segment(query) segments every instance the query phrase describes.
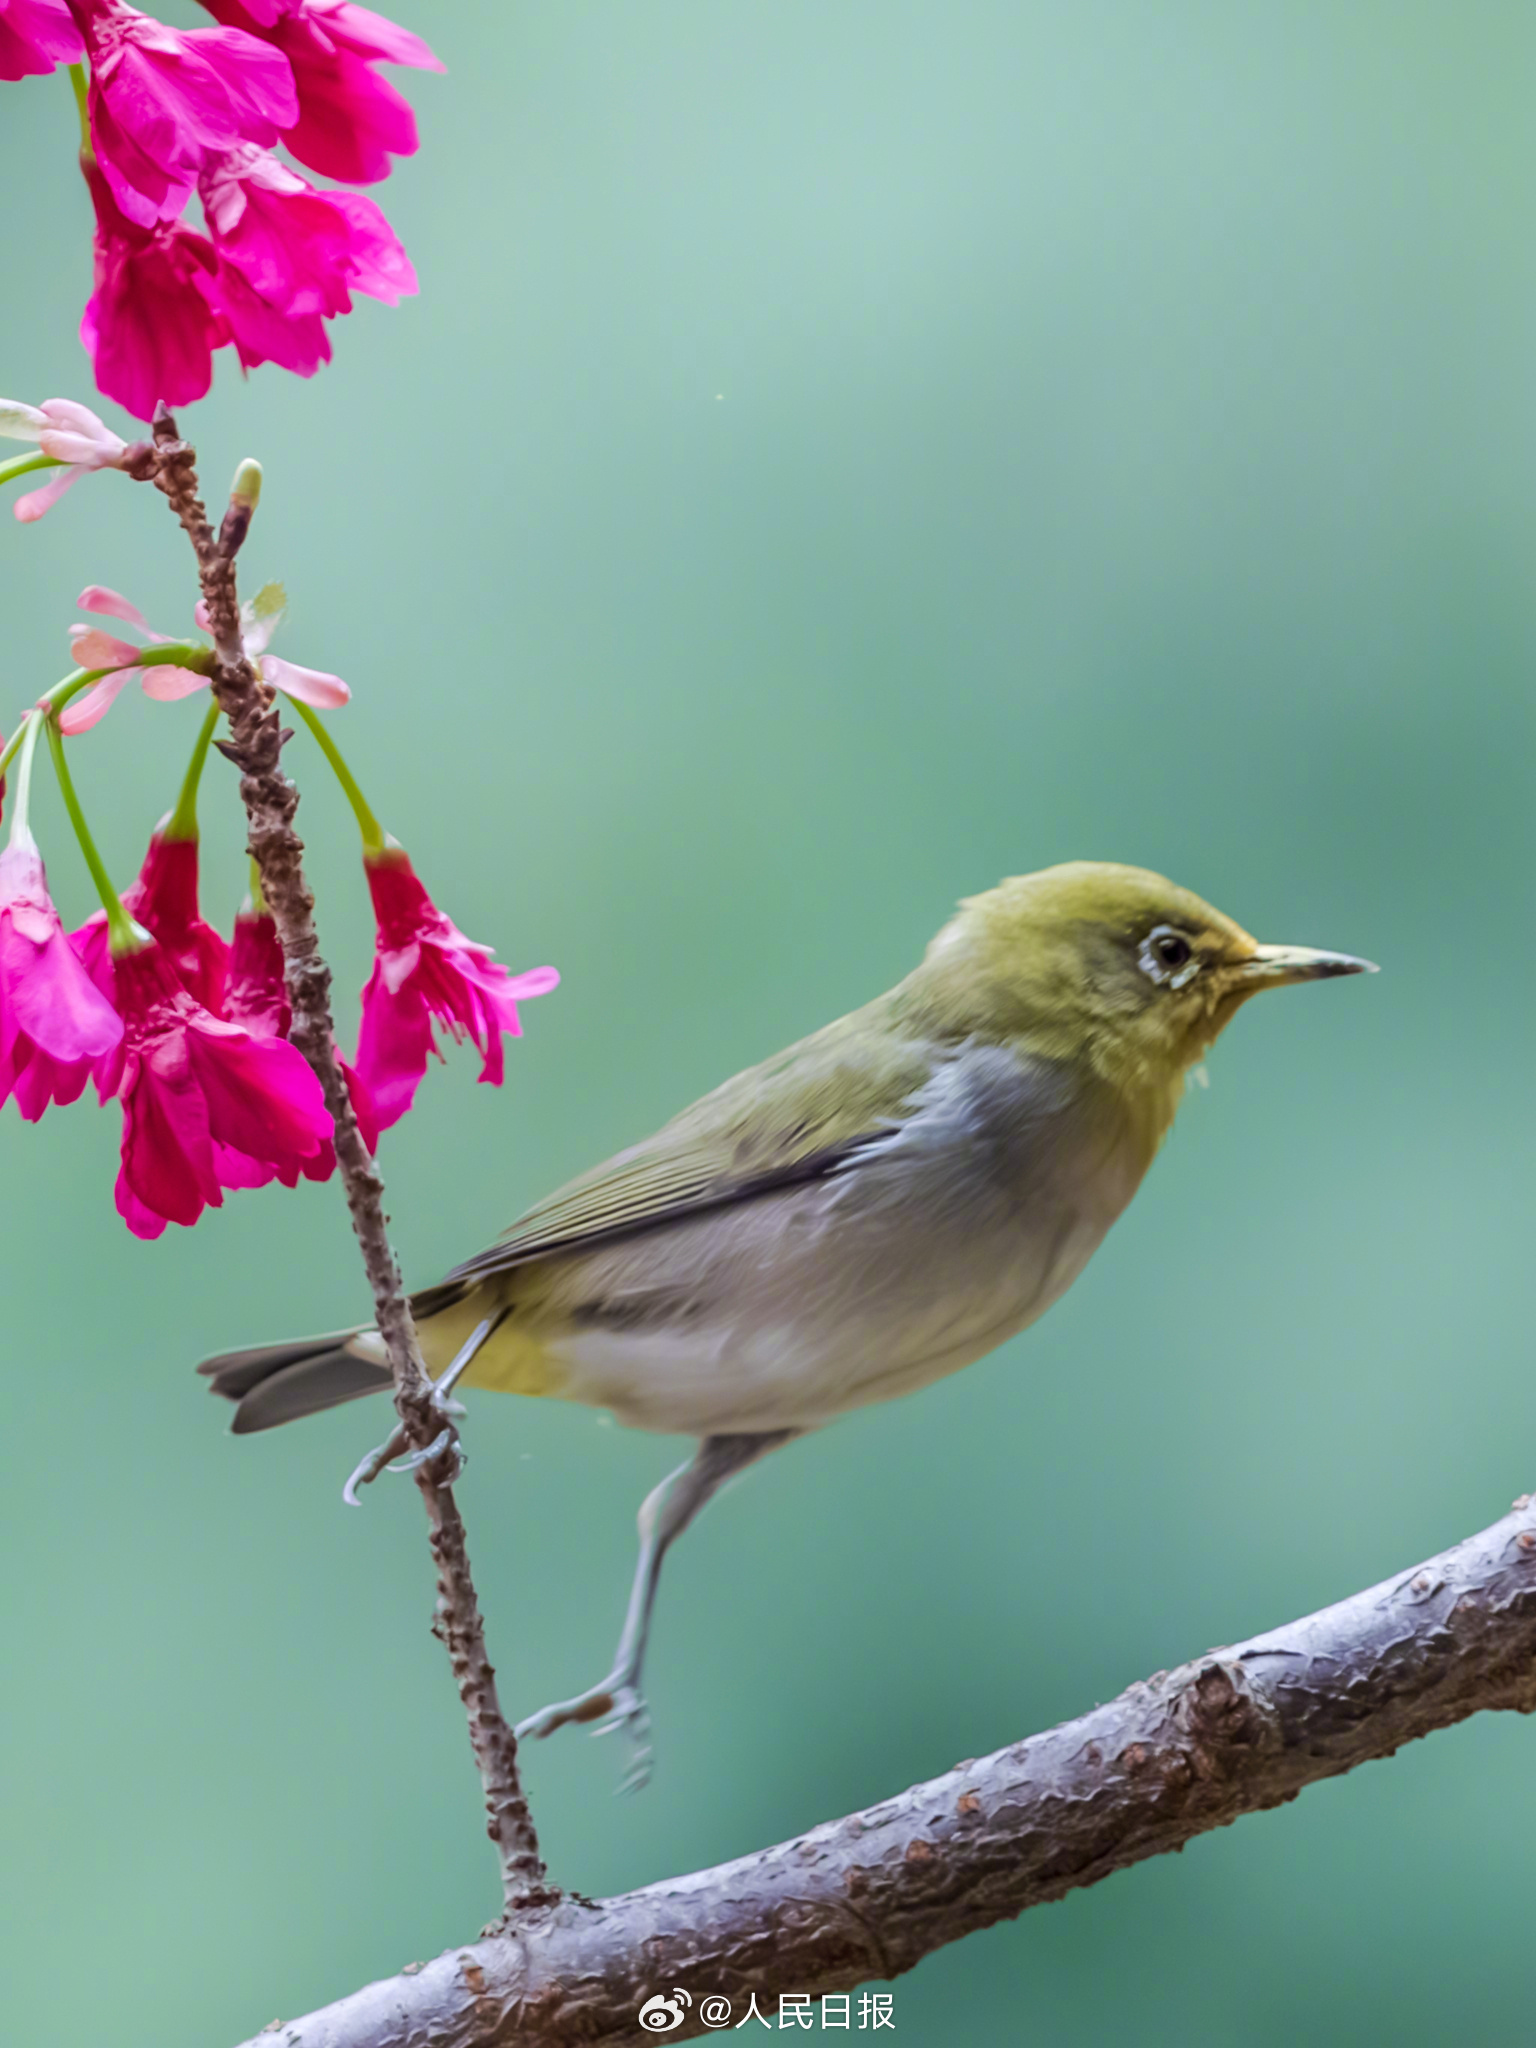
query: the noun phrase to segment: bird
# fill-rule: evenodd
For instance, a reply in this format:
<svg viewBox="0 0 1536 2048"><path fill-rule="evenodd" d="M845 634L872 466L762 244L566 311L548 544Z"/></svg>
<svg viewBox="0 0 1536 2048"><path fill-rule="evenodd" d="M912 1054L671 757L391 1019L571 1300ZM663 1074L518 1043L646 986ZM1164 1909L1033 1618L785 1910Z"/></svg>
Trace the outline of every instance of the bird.
<svg viewBox="0 0 1536 2048"><path fill-rule="evenodd" d="M770 1452L857 1409L915 1391L981 1358L1037 1320L1073 1283L1135 1193L1173 1123L1190 1072L1252 995L1290 984L1377 971L1369 960L1301 946L1263 944L1204 900L1153 872L1114 863L1075 861L1009 879L961 902L914 969L885 994L716 1087L660 1128L529 1208L495 1242L410 1299L427 1366L466 1385L590 1404L629 1428L696 1438L696 1453L648 1494L639 1512L640 1553L613 1668L596 1684L521 1721L520 1740L595 1721L628 1732L633 1786L649 1775L652 1737L641 1677L664 1555L722 1485ZM367 1327L220 1354L197 1368L234 1407L233 1432L257 1432L391 1386L382 1339Z"/></svg>

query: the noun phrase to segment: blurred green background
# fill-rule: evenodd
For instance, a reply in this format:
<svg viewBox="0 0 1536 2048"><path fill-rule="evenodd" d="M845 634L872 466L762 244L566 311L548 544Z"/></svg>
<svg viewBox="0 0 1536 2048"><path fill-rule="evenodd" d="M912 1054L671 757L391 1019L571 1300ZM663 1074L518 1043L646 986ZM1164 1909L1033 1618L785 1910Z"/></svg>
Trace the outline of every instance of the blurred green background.
<svg viewBox="0 0 1536 2048"><path fill-rule="evenodd" d="M284 654L352 679L344 737L367 790L451 913L513 965L561 966L495 1094L455 1055L384 1148L396 1235L410 1276L427 1282L554 1184L906 971L957 895L1069 856L1147 863L1206 893L1261 935L1370 953L1382 978L1292 993L1243 1014L1141 1196L1075 1291L1039 1328L960 1377L791 1448L719 1503L669 1567L651 1670L659 1769L641 1798L615 1800L619 1752L569 1733L528 1756L528 1782L554 1876L594 1895L739 1854L1084 1709L1143 1674L1341 1596L1487 1523L1535 1480L1530 1182L1536 488L1536 14L1501 0L946 0L650 0L648 5L399 3L450 70L409 80L424 145L379 194L421 270L421 299L338 323L335 363L312 382L231 370L186 418L215 487L251 452L269 479L245 574L291 585ZM3 2003L12 2039L218 2044L473 1934L497 1902L461 1720L435 1643L421 1510L404 1483L343 1511L340 1482L386 1421L377 1403L240 1443L189 1370L212 1347L351 1321L366 1301L336 1189L268 1190L146 1247L113 1214L116 1110L0 1124L7 1335ZM932 1959L894 1988L900 2037L921 2043L1437 2043L1529 2024L1536 1729L1487 1717ZM524 1713L604 1670L631 1567L634 1507L685 1447L605 1428L590 1412L477 1396L463 1499L507 1704ZM6 716L61 673L76 590L104 580L178 630L192 606L188 550L158 501L110 476L81 487L39 527L0 529ZM0 390L91 395L74 332L90 268L67 85L5 87L0 163L10 218ZM123 879L174 791L197 712L130 697L79 751L78 775ZM351 825L302 738L291 751L348 1036L372 940ZM244 882L233 778L217 763L204 799L206 905L227 920ZM38 824L67 916L91 906L51 789Z"/></svg>

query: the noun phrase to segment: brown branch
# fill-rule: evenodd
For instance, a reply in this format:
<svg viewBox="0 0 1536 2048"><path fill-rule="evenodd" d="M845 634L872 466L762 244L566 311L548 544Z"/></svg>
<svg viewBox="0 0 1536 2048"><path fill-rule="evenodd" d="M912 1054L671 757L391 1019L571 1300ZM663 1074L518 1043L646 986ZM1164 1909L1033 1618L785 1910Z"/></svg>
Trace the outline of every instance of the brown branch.
<svg viewBox="0 0 1536 2048"><path fill-rule="evenodd" d="M570 1900L521 1918L514 1931L468 1944L262 2036L263 2048L500 2048L633 2042L645 1998L681 1986L694 2000L674 2040L701 2033L700 2003L712 1994L732 2000L734 2024L753 1993L772 2016L781 1992L823 1994L898 1975L941 1946L1258 1811L1483 1709L1536 1710L1536 1509L1523 1497L1501 1522L1426 1563L1297 1622L1140 1682L1092 1712L785 1844L595 1905Z"/></svg>
<svg viewBox="0 0 1536 2048"><path fill-rule="evenodd" d="M330 1001L331 972L318 947L313 898L303 870L303 843L293 827L300 794L282 768L283 731L270 688L261 681L244 648L234 559L250 525L251 504L234 499L216 538L201 500L194 448L180 439L173 416L163 405L155 416L152 447L136 443L132 474L153 480L168 499L193 547L214 644L213 688L231 730L221 749L238 765L249 828L249 844L283 949L292 1015L290 1036L318 1076L332 1118L339 1171L392 1370L397 1411L411 1443L424 1450L442 1427L387 1227L382 1177L362 1138L336 1051ZM438 1587L433 1629L448 1650L484 1792L490 1837L498 1850L506 1909L552 1898L518 1771L515 1738L500 1709L462 1523L452 1490L456 1452L451 1447L416 1472L427 1515Z"/></svg>

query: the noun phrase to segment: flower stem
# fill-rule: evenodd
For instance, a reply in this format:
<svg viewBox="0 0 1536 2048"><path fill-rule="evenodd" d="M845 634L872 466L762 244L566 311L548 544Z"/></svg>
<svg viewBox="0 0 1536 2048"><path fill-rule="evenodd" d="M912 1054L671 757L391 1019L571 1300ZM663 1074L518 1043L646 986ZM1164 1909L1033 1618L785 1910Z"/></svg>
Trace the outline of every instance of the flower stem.
<svg viewBox="0 0 1536 2048"><path fill-rule="evenodd" d="M31 472L54 466L68 466L59 459L39 451L13 457L0 463L0 485Z"/></svg>
<svg viewBox="0 0 1536 2048"><path fill-rule="evenodd" d="M162 832L163 840L194 841L198 839L197 798L200 779L220 713L217 702L210 704L200 729L177 802Z"/></svg>
<svg viewBox="0 0 1536 2048"><path fill-rule="evenodd" d="M24 744L34 713L29 710L23 717L11 739L0 753L0 777L4 776Z"/></svg>
<svg viewBox="0 0 1536 2048"><path fill-rule="evenodd" d="M293 708L311 730L334 773L354 812L361 834L365 853L383 851L388 843L387 836L379 824L333 739L315 711L301 700L290 699Z"/></svg>
<svg viewBox="0 0 1536 2048"><path fill-rule="evenodd" d="M83 855L107 917L110 949L113 956L136 950L147 941L125 909L107 871L87 825L66 758L65 744L54 713L51 709L46 720L48 739L61 794Z"/></svg>
<svg viewBox="0 0 1536 2048"><path fill-rule="evenodd" d="M70 80L76 103L81 133L81 155L91 161L95 161L89 121L88 100L88 81L85 63L73 63L68 68Z"/></svg>
<svg viewBox="0 0 1536 2048"><path fill-rule="evenodd" d="M40 703L59 710L81 691L112 671L102 670L77 670L44 693ZM30 726L39 714L39 707L34 707L26 713L11 740L0 753L0 777L4 774L24 744Z"/></svg>
<svg viewBox="0 0 1536 2048"><path fill-rule="evenodd" d="M270 913L262 886L259 863L252 857L249 864L249 893L253 915L270 917Z"/></svg>
<svg viewBox="0 0 1536 2048"><path fill-rule="evenodd" d="M206 676L211 676L214 668L214 652L204 643L181 642L151 643L143 649L140 658L133 666L146 668L163 665L174 665L196 671Z"/></svg>
<svg viewBox="0 0 1536 2048"><path fill-rule="evenodd" d="M28 821L31 783L35 748L41 719L35 714L29 716L16 736L19 764L12 804L12 821L7 844L21 846L33 843Z"/></svg>
<svg viewBox="0 0 1536 2048"><path fill-rule="evenodd" d="M204 674L212 674L213 654L206 646L194 643L168 643L145 650L144 661L134 666L171 665L188 668ZM77 694L115 670L108 668L87 670L78 669L43 693L42 702L58 712ZM0 776L4 773L21 745L25 730L25 720L0 754Z"/></svg>

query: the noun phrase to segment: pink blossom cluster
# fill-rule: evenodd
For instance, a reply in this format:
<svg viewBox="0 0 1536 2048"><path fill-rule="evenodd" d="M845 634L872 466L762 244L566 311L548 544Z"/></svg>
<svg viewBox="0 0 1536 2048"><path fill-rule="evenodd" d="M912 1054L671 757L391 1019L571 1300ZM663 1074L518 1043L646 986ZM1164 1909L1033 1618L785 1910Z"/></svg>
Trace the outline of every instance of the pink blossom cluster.
<svg viewBox="0 0 1536 2048"><path fill-rule="evenodd" d="M130 678L162 700L209 688L204 649L168 641L119 593L93 584L79 600L88 611L134 624L149 644L140 647L87 625L71 629L77 668L57 706L39 702L9 753L20 763L9 842L0 856L0 1106L12 1095L26 1120L78 1099L91 1079L101 1102L118 1099L124 1116L116 1208L135 1235L158 1238L168 1222L191 1225L230 1190L329 1177L335 1168L332 1115L310 1063L291 1041L292 1014L276 924L264 906L247 904L235 919L232 944L200 914L195 793L214 720L206 720L180 804L153 834L138 879L119 897L94 866L105 908L68 933L49 894L41 854L27 822L29 786L38 734L46 729L87 862L97 858L62 757L67 740L94 727ZM505 1037L521 1035L518 1003L558 985L553 967L512 975L433 903L404 850L380 831L328 735L323 741L364 829L364 860L376 921L376 963L364 989L356 1053L341 1069L366 1146L409 1111L442 1029L479 1052L482 1082L502 1084ZM266 648L281 614L281 591L272 585L244 608L244 642L263 682L284 691L313 725L317 706L339 706L351 694L341 678L276 659Z"/></svg>
<svg viewBox="0 0 1536 2048"><path fill-rule="evenodd" d="M74 1103L91 1079L102 1102L119 1099L124 1117L116 1207L135 1235L157 1238L168 1221L190 1226L228 1190L330 1177L335 1165L331 1123L315 1073L289 1039L291 1016L281 948L271 914L245 906L235 920L232 945L201 916L198 897L198 841L155 832L137 880L121 899L138 929L136 945L114 951L104 911L67 934L48 892L43 861L25 831L0 854L0 1103L13 1094L23 1117L35 1121L50 1105ZM521 1035L517 1002L549 991L559 980L552 967L512 976L432 903L402 849L368 856L367 870L378 922L376 966L363 993L361 1032L354 1062L342 1064L356 1117L368 1148L409 1109L435 1046L433 1021L477 1047L482 1082L503 1080L503 1035Z"/></svg>
<svg viewBox="0 0 1536 2048"><path fill-rule="evenodd" d="M351 309L354 292L394 303L417 288L413 267L377 204L356 190L318 187L275 153L280 146L301 165L346 187L377 183L418 143L410 105L378 71L382 63L441 70L425 41L353 0L202 0L217 26L176 30L120 0L0 0L0 80L47 73L62 65L88 65L87 136L81 160L96 214L94 288L80 328L102 391L145 420L159 401L175 406L201 398L210 387L214 351L232 346L245 369L269 361L307 377L332 355L327 322ZM195 196L206 233L183 218Z"/></svg>

